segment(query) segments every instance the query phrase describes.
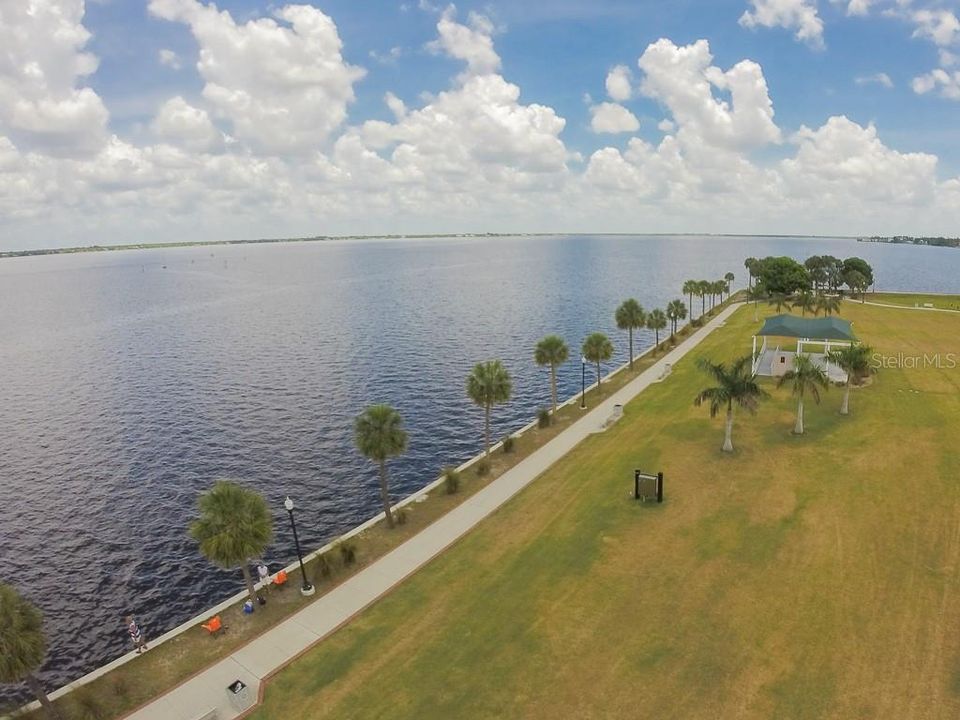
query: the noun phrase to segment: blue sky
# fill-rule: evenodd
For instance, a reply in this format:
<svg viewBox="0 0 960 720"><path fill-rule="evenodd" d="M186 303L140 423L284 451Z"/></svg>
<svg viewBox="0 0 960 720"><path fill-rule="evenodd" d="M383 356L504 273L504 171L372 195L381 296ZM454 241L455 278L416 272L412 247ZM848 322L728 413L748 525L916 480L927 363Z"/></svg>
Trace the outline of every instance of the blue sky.
<svg viewBox="0 0 960 720"><path fill-rule="evenodd" d="M656 2L616 0L434 4L430 0L313 2L305 10L256 0L38 0L39 13L0 9L0 43L13 48L0 68L0 105L21 105L0 114L0 247L182 237L299 234L511 230L780 232L853 234L946 233L960 217L960 25L957 0L729 0ZM604 85L613 67L627 67L628 92L614 99Z"/></svg>

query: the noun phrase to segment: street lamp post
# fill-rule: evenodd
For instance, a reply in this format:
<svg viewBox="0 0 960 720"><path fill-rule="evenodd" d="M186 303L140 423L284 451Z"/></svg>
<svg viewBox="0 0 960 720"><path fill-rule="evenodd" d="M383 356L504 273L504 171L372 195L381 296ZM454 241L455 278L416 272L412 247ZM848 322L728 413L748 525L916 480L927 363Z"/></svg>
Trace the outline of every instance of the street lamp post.
<svg viewBox="0 0 960 720"><path fill-rule="evenodd" d="M585 398L585 376L586 360L582 355L581 359L582 373L582 383L581 398L580 409L582 410L586 409Z"/></svg>
<svg viewBox="0 0 960 720"><path fill-rule="evenodd" d="M290 522L294 537L302 578L302 586L300 591L303 596L312 596L315 592L315 587L308 582L305 570L294 517L294 502L289 496L284 500L284 505L289 514Z"/></svg>

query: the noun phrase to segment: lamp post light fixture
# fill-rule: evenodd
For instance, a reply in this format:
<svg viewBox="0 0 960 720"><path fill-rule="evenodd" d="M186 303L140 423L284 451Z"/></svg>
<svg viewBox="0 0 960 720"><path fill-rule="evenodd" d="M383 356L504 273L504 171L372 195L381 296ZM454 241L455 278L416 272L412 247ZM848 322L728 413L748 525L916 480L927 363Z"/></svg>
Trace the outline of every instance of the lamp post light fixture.
<svg viewBox="0 0 960 720"><path fill-rule="evenodd" d="M586 410L585 397L585 384L586 360L584 356L581 356L582 378L582 384L581 397L580 410Z"/></svg>
<svg viewBox="0 0 960 720"><path fill-rule="evenodd" d="M294 502L288 495L284 502L284 506L288 513L293 534L301 572L302 584L300 592L304 596L312 596L315 592L315 588L307 579L306 575L294 517Z"/></svg>

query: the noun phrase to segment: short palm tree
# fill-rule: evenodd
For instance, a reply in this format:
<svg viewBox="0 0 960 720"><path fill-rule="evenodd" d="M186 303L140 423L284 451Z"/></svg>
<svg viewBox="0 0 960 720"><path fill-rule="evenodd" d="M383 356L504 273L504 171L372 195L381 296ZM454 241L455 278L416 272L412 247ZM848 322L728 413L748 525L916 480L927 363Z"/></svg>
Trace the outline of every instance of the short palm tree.
<svg viewBox="0 0 960 720"><path fill-rule="evenodd" d="M752 374L752 357L747 355L735 361L729 368L722 363L713 363L703 358L698 362L698 366L712 377L717 382L715 386L700 391L694 402L698 407L705 403L709 403L711 419L716 416L722 408L726 407L726 417L725 436L722 448L723 452L733 452L732 436L734 404L752 413L756 411L760 400L768 395L760 388Z"/></svg>
<svg viewBox="0 0 960 720"><path fill-rule="evenodd" d="M539 341L535 349L534 356L535 362L540 366L550 366L551 392L553 412L556 413L558 404L556 374L557 367L568 360L569 352L568 346L560 336L554 335L548 335Z"/></svg>
<svg viewBox="0 0 960 720"><path fill-rule="evenodd" d="M725 285L725 289L729 299L732 284L735 279L735 275L731 272L727 272L724 276Z"/></svg>
<svg viewBox="0 0 960 720"><path fill-rule="evenodd" d="M367 407L355 420L354 431L355 444L360 453L378 465L380 486L380 494L388 528L394 528L394 519L392 514L389 491L388 474L386 462L390 458L400 455L407 449L408 437L403 425L402 417L397 410L387 404L378 404Z"/></svg>
<svg viewBox="0 0 960 720"><path fill-rule="evenodd" d="M189 527L188 535L199 544L200 551L210 562L224 569L241 568L249 598L256 604L256 595L249 567L252 558L262 556L273 537L273 519L267 504L260 494L231 481L218 480L211 489L198 498L199 517Z"/></svg>
<svg viewBox="0 0 960 720"><path fill-rule="evenodd" d="M876 371L871 362L873 351L871 347L864 345L852 345L831 351L827 355L828 361L835 364L847 373L840 415L849 415L849 400L851 381L858 381Z"/></svg>
<svg viewBox="0 0 960 720"><path fill-rule="evenodd" d="M656 346L659 346L659 331L667 327L667 317L663 310L659 309L655 309L650 312L647 318L647 328L655 331L655 342Z"/></svg>
<svg viewBox="0 0 960 720"><path fill-rule="evenodd" d="M790 305L794 309L801 309L803 316L809 309L815 316L818 309L818 304L816 296L809 291L804 291L797 294Z"/></svg>
<svg viewBox="0 0 960 720"><path fill-rule="evenodd" d="M629 368L633 368L634 355L633 350L633 333L635 329L643 328L646 322L646 315L641 305L635 299L631 298L622 303L617 309L615 315L616 324L619 329L628 331L629 355Z"/></svg>
<svg viewBox="0 0 960 720"><path fill-rule="evenodd" d="M490 418L492 406L506 402L510 399L512 390L512 383L509 373L499 360L481 362L476 365L467 379L467 394L475 404L484 408L485 412L485 454L489 455L490 447Z"/></svg>
<svg viewBox="0 0 960 720"><path fill-rule="evenodd" d="M42 616L39 610L9 585L0 583L0 684L26 683L44 709L49 718L57 719L61 717L47 696L35 674L46 658L47 642L42 625Z"/></svg>
<svg viewBox="0 0 960 720"><path fill-rule="evenodd" d="M688 309L691 320L693 319L692 308L692 297L698 293L698 283L694 280L686 280L682 287L682 293L688 296Z"/></svg>
<svg viewBox="0 0 960 720"><path fill-rule="evenodd" d="M824 312L824 316L840 313L841 299L839 296L820 294L817 299L816 309Z"/></svg>
<svg viewBox="0 0 960 720"><path fill-rule="evenodd" d="M609 360L612 356L613 352L613 345L605 334L597 332L590 335L584 340L582 347L582 354L585 360L596 364L597 374L597 383L598 393L602 395L601 384L601 371L600 366L601 362Z"/></svg>
<svg viewBox="0 0 960 720"><path fill-rule="evenodd" d="M788 295L781 293L773 293L768 296L767 300L770 306L774 307L778 313L785 309L790 309L790 298Z"/></svg>
<svg viewBox="0 0 960 720"><path fill-rule="evenodd" d="M669 302L666 309L666 313L672 324L672 335L676 334L678 322L686 318L687 316L687 307L680 298Z"/></svg>
<svg viewBox="0 0 960 720"><path fill-rule="evenodd" d="M794 357L794 367L779 378L778 388L789 382L792 386L792 392L798 399L797 417L793 434L800 435L804 434L804 401L805 395L808 391L818 405L820 401L820 389L826 389L830 386L827 376L823 369L816 365L808 355L800 353Z"/></svg>

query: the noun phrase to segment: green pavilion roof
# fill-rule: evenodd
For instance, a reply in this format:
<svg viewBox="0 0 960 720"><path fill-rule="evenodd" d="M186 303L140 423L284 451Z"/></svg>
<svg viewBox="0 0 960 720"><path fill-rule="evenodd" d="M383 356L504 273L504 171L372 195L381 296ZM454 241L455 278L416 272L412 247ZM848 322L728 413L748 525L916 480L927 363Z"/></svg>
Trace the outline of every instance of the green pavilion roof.
<svg viewBox="0 0 960 720"><path fill-rule="evenodd" d="M805 318L787 314L782 314L766 319L762 328L757 334L761 336L791 337L824 340L831 340L856 341L850 322L839 317Z"/></svg>

